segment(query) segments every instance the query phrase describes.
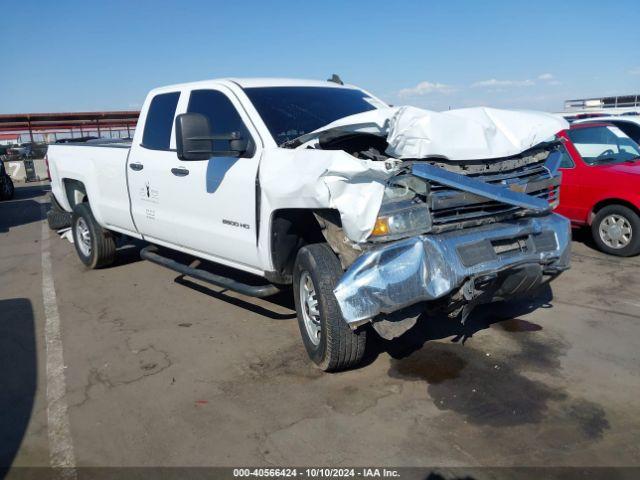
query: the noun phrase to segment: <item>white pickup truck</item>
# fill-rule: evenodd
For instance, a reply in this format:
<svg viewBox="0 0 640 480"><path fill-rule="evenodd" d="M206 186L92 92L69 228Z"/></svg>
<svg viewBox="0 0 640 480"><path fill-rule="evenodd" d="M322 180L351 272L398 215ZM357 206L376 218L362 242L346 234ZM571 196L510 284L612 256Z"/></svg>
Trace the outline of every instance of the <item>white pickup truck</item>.
<svg viewBox="0 0 640 480"><path fill-rule="evenodd" d="M310 358L323 370L334 371L355 366L362 360L369 326L411 324L419 313L438 309L463 322L474 304L504 300L532 290L569 267L570 222L552 212L558 202L561 152L553 134L567 126L564 121L548 114L477 108L437 113L410 107L390 107L370 93L335 80L326 82L282 79L222 79L168 86L151 91L145 100L132 143L51 144L48 155L55 207L72 213L71 227L78 256L88 268L103 268L115 260L117 236L123 235L149 241L140 256L189 276L252 296L269 296L292 285L301 334ZM237 275L222 276L176 261L167 248L261 277L261 282L241 281Z"/></svg>

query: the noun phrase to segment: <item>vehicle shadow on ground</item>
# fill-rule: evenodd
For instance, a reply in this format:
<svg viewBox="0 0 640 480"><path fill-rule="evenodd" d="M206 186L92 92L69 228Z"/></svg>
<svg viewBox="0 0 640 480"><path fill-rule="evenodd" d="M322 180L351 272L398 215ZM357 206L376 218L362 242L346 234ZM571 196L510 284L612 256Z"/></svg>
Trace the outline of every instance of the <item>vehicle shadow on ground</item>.
<svg viewBox="0 0 640 480"><path fill-rule="evenodd" d="M109 268L119 267L142 261L140 254L140 250L146 246L148 246L148 243L142 240L123 236L116 241L117 254L114 262Z"/></svg>
<svg viewBox="0 0 640 480"><path fill-rule="evenodd" d="M50 191L50 187L47 185L26 185L14 184L15 188L14 197L10 200L6 200L1 202L0 204L8 203L35 198L42 196Z"/></svg>
<svg viewBox="0 0 640 480"><path fill-rule="evenodd" d="M211 287L197 283L181 275L173 281L178 284L187 287L214 298L274 320L290 320L296 318L296 313L279 313L255 303L259 299L252 299L249 302L238 297L228 295L226 290L213 290L217 287ZM290 290L285 290L277 294L261 300L267 302L275 306L291 310L295 310L293 303L292 294Z"/></svg>
<svg viewBox="0 0 640 480"><path fill-rule="evenodd" d="M601 251L593 239L593 237L589 228L581 228L575 229L572 229L572 240L576 242L584 245L593 252L593 258L597 258L615 262L630 262L637 263L640 259L640 255L638 255L627 257L623 257L610 254ZM574 254L579 252L574 251ZM587 252L580 252L583 254Z"/></svg>
<svg viewBox="0 0 640 480"><path fill-rule="evenodd" d="M596 252L600 252L596 244L593 239L591 232L589 228L573 228L572 231L572 240L583 244Z"/></svg>
<svg viewBox="0 0 640 480"><path fill-rule="evenodd" d="M395 359L402 359L421 349L429 341L452 337L451 342L465 342L479 331L489 328L493 324L500 322L505 322L505 330L532 331L541 330L542 326L516 318L541 308L552 308L551 302L553 298L551 287L547 282L535 292L528 296L506 302L502 302L478 306L469 316L463 325L458 318L450 318L444 314L435 315L426 313L421 315L414 326L398 337L392 340L386 340L376 335L372 336L371 346L367 347L369 354L365 365L373 362L381 353L385 352Z"/></svg>
<svg viewBox="0 0 640 480"><path fill-rule="evenodd" d="M35 185L33 186L16 186L13 199L0 201L0 233L7 233L11 228L40 221L45 217L40 203L32 199L45 195L49 190L48 185ZM45 212L48 208L48 203L43 203L45 207Z"/></svg>
<svg viewBox="0 0 640 480"><path fill-rule="evenodd" d="M37 357L35 337L34 315L31 302L24 298L0 300L0 378L0 478L4 478L18 451L30 420L37 386Z"/></svg>
<svg viewBox="0 0 640 480"><path fill-rule="evenodd" d="M173 281L178 284L187 287L214 298L274 320L288 320L296 318L294 302L290 287L286 288L278 294L260 299L246 297L223 288L195 281L184 275L178 275ZM265 279L235 269L196 258L179 252L161 249L162 255L187 265L207 271L220 276L232 278L237 281L251 285L261 285L265 283ZM271 310L271 304L279 310L284 309L292 311L291 313L283 313Z"/></svg>

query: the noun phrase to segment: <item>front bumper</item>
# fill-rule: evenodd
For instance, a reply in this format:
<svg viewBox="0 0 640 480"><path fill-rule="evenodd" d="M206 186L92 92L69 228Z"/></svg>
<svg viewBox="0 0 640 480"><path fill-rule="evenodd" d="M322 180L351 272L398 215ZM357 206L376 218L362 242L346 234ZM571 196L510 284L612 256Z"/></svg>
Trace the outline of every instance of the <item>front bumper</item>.
<svg viewBox="0 0 640 480"><path fill-rule="evenodd" d="M556 213L541 217L526 218L487 225L481 227L431 235L422 235L384 245L367 251L354 262L341 278L334 291L343 316L347 323L354 327L383 313L392 313L416 303L441 299L477 281L481 283L486 279L528 267L535 267L541 277L545 274L554 275L569 268L571 235L570 222ZM473 287L467 300L472 301Z"/></svg>

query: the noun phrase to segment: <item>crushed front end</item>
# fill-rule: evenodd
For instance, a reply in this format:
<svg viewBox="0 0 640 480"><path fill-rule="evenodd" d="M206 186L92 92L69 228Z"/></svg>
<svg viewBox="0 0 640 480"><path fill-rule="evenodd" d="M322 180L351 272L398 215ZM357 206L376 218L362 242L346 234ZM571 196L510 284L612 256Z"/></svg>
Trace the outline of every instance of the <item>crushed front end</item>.
<svg viewBox="0 0 640 480"><path fill-rule="evenodd" d="M425 302L465 315L475 304L504 300L536 288L546 279L554 277L569 267L571 232L569 221L551 211L559 202L560 154L557 145L547 144L517 156L490 161L464 162L428 161L404 162L404 171L389 181L389 190L367 246L364 251L347 269L334 291L345 320L353 327Z"/></svg>

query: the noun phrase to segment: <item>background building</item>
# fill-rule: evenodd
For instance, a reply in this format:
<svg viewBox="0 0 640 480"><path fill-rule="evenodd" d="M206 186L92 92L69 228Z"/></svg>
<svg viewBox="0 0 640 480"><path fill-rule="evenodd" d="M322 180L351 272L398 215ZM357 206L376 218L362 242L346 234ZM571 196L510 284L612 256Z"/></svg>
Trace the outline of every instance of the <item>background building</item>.
<svg viewBox="0 0 640 480"><path fill-rule="evenodd" d="M640 115L640 95L625 95L621 96L613 96L594 98L575 99L565 101L564 110L561 114L566 118L575 118L604 115Z"/></svg>

